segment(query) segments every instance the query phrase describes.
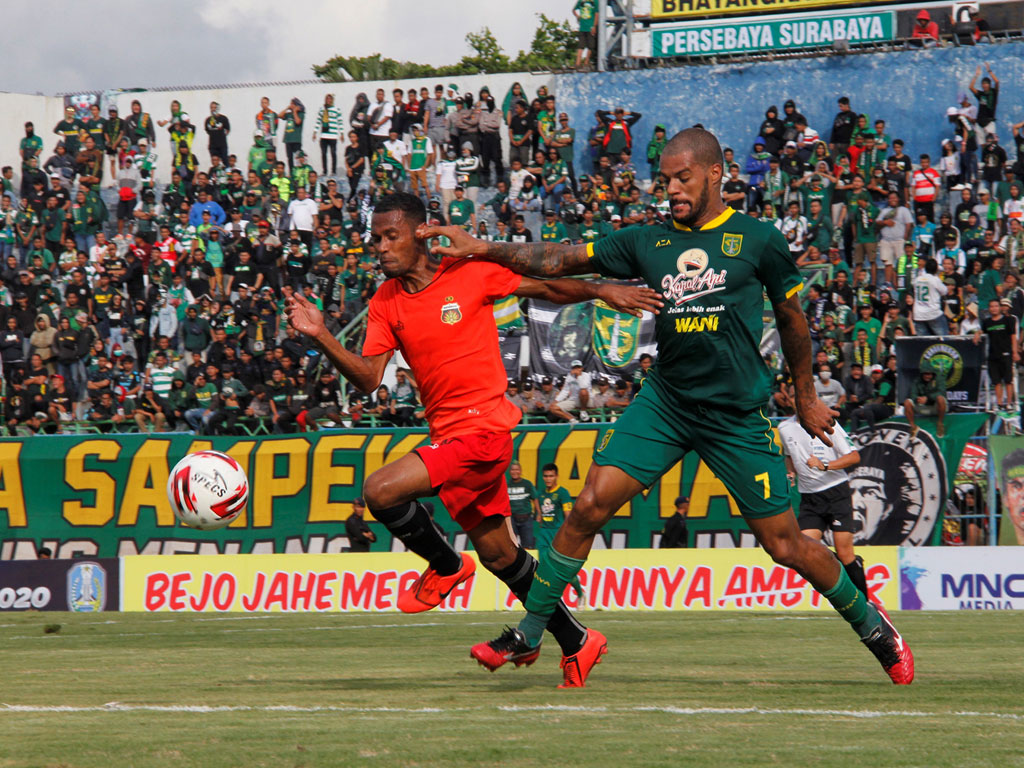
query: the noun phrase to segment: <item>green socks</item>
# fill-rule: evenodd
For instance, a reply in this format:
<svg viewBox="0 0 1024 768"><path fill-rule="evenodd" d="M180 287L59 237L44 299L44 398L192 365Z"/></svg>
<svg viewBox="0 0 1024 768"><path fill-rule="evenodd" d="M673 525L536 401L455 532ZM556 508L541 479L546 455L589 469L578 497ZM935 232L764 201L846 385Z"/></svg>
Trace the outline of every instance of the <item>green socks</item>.
<svg viewBox="0 0 1024 768"><path fill-rule="evenodd" d="M540 644L544 631L562 596L567 585L574 580L586 561L568 557L550 548L542 556L525 603L528 613L518 626L529 644L534 647Z"/></svg>
<svg viewBox="0 0 1024 768"><path fill-rule="evenodd" d="M866 639L881 622L881 617L874 605L869 602L861 591L856 587L844 568L841 567L839 579L835 586L823 594L838 612L855 630L862 639Z"/></svg>

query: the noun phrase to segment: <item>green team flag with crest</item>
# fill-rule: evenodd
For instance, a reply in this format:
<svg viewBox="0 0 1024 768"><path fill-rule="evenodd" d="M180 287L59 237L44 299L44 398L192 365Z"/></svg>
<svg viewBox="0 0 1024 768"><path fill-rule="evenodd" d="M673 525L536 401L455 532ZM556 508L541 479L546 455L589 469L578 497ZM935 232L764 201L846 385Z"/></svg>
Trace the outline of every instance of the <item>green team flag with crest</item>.
<svg viewBox="0 0 1024 768"><path fill-rule="evenodd" d="M645 314L643 318L617 312L601 301L565 306L561 306L538 300L530 300L528 307L530 345L531 351L530 366L533 373L555 376L569 372L571 361L580 359L587 371L598 372L614 378L631 376L642 354L656 355L653 315Z"/></svg>

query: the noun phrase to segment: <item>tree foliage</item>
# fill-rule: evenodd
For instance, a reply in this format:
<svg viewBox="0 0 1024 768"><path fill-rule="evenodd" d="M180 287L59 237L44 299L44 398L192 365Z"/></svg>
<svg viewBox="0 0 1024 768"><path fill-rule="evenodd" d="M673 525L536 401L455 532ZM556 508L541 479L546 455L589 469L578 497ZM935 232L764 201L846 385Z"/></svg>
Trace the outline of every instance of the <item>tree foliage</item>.
<svg viewBox="0 0 1024 768"><path fill-rule="evenodd" d="M488 26L465 37L472 52L463 56L458 63L439 67L387 58L378 53L367 56L334 56L323 64L311 67L316 76L326 82L390 80L507 72L561 70L571 67L575 58L576 34L572 24L568 21L558 22L541 13L529 51L520 50L513 60L505 52Z"/></svg>

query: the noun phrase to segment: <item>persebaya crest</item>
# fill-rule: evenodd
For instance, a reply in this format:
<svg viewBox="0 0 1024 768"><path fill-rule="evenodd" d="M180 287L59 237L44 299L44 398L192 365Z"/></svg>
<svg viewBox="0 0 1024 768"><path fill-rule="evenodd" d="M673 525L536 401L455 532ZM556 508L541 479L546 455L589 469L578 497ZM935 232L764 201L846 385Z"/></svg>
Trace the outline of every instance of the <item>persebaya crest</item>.
<svg viewBox="0 0 1024 768"><path fill-rule="evenodd" d="M741 252L743 238L743 234L731 234L727 233L723 234L722 247L722 251L726 256L733 257L737 256Z"/></svg>

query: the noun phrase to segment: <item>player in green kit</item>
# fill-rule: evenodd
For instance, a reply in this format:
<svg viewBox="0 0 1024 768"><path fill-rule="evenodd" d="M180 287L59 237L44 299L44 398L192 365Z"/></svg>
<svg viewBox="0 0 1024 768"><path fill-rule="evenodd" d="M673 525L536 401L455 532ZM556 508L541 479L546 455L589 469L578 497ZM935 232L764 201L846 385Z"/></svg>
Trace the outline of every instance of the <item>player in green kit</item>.
<svg viewBox="0 0 1024 768"><path fill-rule="evenodd" d="M539 558L544 557L550 549L556 533L573 507L573 500L567 490L558 484L558 466L552 462L541 467L545 488L538 497L539 510L537 516L537 549ZM583 600L583 591L577 575L570 582L579 600Z"/></svg>
<svg viewBox="0 0 1024 768"><path fill-rule="evenodd" d="M434 251L452 257L482 256L522 273L544 276L598 272L609 278L640 278L663 295L664 304L656 318L657 360L638 395L598 446L584 487L538 569L526 605L528 613L521 623L495 640L472 647L471 654L491 668L541 644L544 624L566 587L584 564L596 534L623 504L652 484L692 449L724 483L760 544L775 562L794 569L825 596L874 654L894 683L907 684L913 680L913 655L890 621L857 589L830 549L801 533L790 505L785 463L762 409L770 394L769 374L759 355L764 293L773 305L782 347L795 384L796 410L801 427L827 444L837 415L818 399L812 386L810 337L798 294L803 282L783 236L771 225L732 211L721 198L722 150L714 135L698 127L682 131L665 144L657 180L667 189L672 219L660 225L622 229L595 243L575 245L480 242L453 228L427 228L424 237L448 236L452 244ZM604 636L591 628L581 649L562 658L563 687L580 687L608 647Z"/></svg>

